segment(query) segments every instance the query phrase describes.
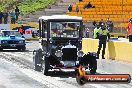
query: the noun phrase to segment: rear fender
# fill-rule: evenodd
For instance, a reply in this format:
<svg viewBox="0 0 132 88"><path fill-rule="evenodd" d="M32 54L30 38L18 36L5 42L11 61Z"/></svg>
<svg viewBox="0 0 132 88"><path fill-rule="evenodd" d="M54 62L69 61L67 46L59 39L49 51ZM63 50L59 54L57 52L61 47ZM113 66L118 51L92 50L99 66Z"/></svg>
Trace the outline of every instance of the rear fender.
<svg viewBox="0 0 132 88"><path fill-rule="evenodd" d="M90 63L93 59L96 60L96 53L94 52L89 52L86 54L82 57L81 56L80 63L82 66L83 64L86 65Z"/></svg>
<svg viewBox="0 0 132 88"><path fill-rule="evenodd" d="M56 58L54 56L50 55L51 56L47 57L50 64L53 65L59 65L60 63L60 61Z"/></svg>

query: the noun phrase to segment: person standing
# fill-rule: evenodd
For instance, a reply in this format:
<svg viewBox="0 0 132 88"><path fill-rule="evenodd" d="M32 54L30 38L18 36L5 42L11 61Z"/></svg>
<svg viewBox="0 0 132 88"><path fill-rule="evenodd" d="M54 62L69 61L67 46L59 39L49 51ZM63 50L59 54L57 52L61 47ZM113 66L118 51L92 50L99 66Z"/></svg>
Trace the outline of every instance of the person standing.
<svg viewBox="0 0 132 88"><path fill-rule="evenodd" d="M16 16L16 21L17 21L20 13L19 10L20 9L16 6L15 12Z"/></svg>
<svg viewBox="0 0 132 88"><path fill-rule="evenodd" d="M102 56L102 59L105 59L104 55L105 55L106 42L108 42L110 38L110 36L109 32L106 28L104 24L103 26L102 24L101 29L98 30L97 34L99 41L99 43L97 53L97 59L99 59L100 50L101 50L103 44Z"/></svg>
<svg viewBox="0 0 132 88"><path fill-rule="evenodd" d="M113 28L114 26L112 21L108 18L106 23L108 31L111 32L113 32Z"/></svg>
<svg viewBox="0 0 132 88"><path fill-rule="evenodd" d="M25 34L26 29L25 28L22 24L21 26L23 30L23 34Z"/></svg>
<svg viewBox="0 0 132 88"><path fill-rule="evenodd" d="M8 12L4 11L6 12L3 12L4 24L7 24L8 22Z"/></svg>
<svg viewBox="0 0 132 88"><path fill-rule="evenodd" d="M100 22L99 23L100 28L102 25L105 25L105 23L103 19L102 18Z"/></svg>
<svg viewBox="0 0 132 88"><path fill-rule="evenodd" d="M72 12L72 5L69 5L68 10L70 12Z"/></svg>
<svg viewBox="0 0 132 88"><path fill-rule="evenodd" d="M0 11L0 24L2 24L3 12Z"/></svg>
<svg viewBox="0 0 132 88"><path fill-rule="evenodd" d="M21 34L21 35L25 34L24 26L22 24L21 27L18 28L18 32L22 33Z"/></svg>
<svg viewBox="0 0 132 88"><path fill-rule="evenodd" d="M128 24L128 28L127 33L128 31L129 42L132 42L132 18L131 18Z"/></svg>
<svg viewBox="0 0 132 88"><path fill-rule="evenodd" d="M101 26L97 25L96 26L94 30L94 35L93 33L94 36L93 37L94 39L98 39L97 32L102 29L99 27Z"/></svg>
<svg viewBox="0 0 132 88"><path fill-rule="evenodd" d="M93 21L93 26L96 27L97 23L96 21Z"/></svg>
<svg viewBox="0 0 132 88"><path fill-rule="evenodd" d="M76 9L77 14L79 11L79 6L77 4Z"/></svg>
<svg viewBox="0 0 132 88"><path fill-rule="evenodd" d="M32 33L32 37L35 38L35 34L33 30Z"/></svg>
<svg viewBox="0 0 132 88"><path fill-rule="evenodd" d="M11 17L11 24L15 24L16 22L16 15L14 11L12 11L9 13Z"/></svg>
<svg viewBox="0 0 132 88"><path fill-rule="evenodd" d="M84 38L89 38L89 28L87 27L83 30L83 34Z"/></svg>

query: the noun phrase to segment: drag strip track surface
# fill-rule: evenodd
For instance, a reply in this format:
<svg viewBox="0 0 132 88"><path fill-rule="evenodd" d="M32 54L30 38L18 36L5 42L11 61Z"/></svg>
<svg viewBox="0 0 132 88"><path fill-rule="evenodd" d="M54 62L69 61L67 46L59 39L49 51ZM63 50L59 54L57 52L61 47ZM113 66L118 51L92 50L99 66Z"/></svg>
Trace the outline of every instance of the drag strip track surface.
<svg viewBox="0 0 132 88"><path fill-rule="evenodd" d="M24 72L20 71L20 68L13 63L8 61L1 57L0 58L0 88L46 88L47 86L35 80L24 74L22 73Z"/></svg>
<svg viewBox="0 0 132 88"><path fill-rule="evenodd" d="M69 87L74 88L118 88L116 87L125 88L132 88L132 82L129 84L89 84L91 83L87 84L86 84L83 86L78 85L75 78L74 73L75 72L50 72L49 76L44 76L41 72L37 72L33 70L32 56L32 52L33 50L38 48L38 42L36 41L31 41L27 43L27 50L28 51L24 52L8 51L0 52L0 57L4 58L5 59L10 62L14 63L19 67L21 72L23 72L23 74L25 74L29 77L45 85L46 85L47 88L71 88ZM108 64L104 61L98 61L98 72L101 73L115 73L112 71L111 63L113 63L113 61L110 61L109 64ZM106 69L104 68L109 66L106 65L111 65L110 66L111 68ZM130 70L128 69L128 73L131 73L130 68ZM116 70L115 67L113 70ZM132 66L131 64L130 62L130 66ZM128 68L129 68L130 67L125 67ZM119 62L118 64L120 64ZM125 69L124 67L123 69ZM132 75L132 74L129 74L131 75ZM111 69L111 72L110 70Z"/></svg>

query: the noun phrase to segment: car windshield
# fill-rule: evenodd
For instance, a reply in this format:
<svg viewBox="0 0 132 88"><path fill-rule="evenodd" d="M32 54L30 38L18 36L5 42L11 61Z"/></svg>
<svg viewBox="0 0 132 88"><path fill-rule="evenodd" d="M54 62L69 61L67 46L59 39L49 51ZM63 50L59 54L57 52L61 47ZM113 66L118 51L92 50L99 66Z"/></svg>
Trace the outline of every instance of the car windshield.
<svg viewBox="0 0 132 88"><path fill-rule="evenodd" d="M50 36L53 37L58 37L71 38L78 38L79 36L79 30L78 29L80 25L80 22L50 22L50 26L51 32Z"/></svg>
<svg viewBox="0 0 132 88"><path fill-rule="evenodd" d="M2 32L1 36L4 37L9 37L11 35L15 35L17 37L21 37L21 34L19 32L15 31L2 31Z"/></svg>

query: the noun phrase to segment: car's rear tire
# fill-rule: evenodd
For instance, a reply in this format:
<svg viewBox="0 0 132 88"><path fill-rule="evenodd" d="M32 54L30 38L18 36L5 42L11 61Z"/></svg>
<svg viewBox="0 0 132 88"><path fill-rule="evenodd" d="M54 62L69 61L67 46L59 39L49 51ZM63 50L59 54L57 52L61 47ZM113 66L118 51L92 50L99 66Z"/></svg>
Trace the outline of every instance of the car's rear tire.
<svg viewBox="0 0 132 88"><path fill-rule="evenodd" d="M82 64L84 68L85 66L86 70L88 66L89 69L91 74L95 74L97 69L97 61L95 56L91 53L87 54L86 54L81 58L80 62L81 66Z"/></svg>
<svg viewBox="0 0 132 88"><path fill-rule="evenodd" d="M41 61L40 62L41 58L39 56L38 52L36 52L33 56L34 69L35 71L39 71L40 73L41 69ZM40 65L40 66L38 65L39 63Z"/></svg>
<svg viewBox="0 0 132 88"><path fill-rule="evenodd" d="M76 80L79 85L84 85L86 82L86 78L83 76L80 76L76 77Z"/></svg>
<svg viewBox="0 0 132 88"><path fill-rule="evenodd" d="M43 57L42 66L42 72L44 75L48 75L49 66L49 62L47 57Z"/></svg>

